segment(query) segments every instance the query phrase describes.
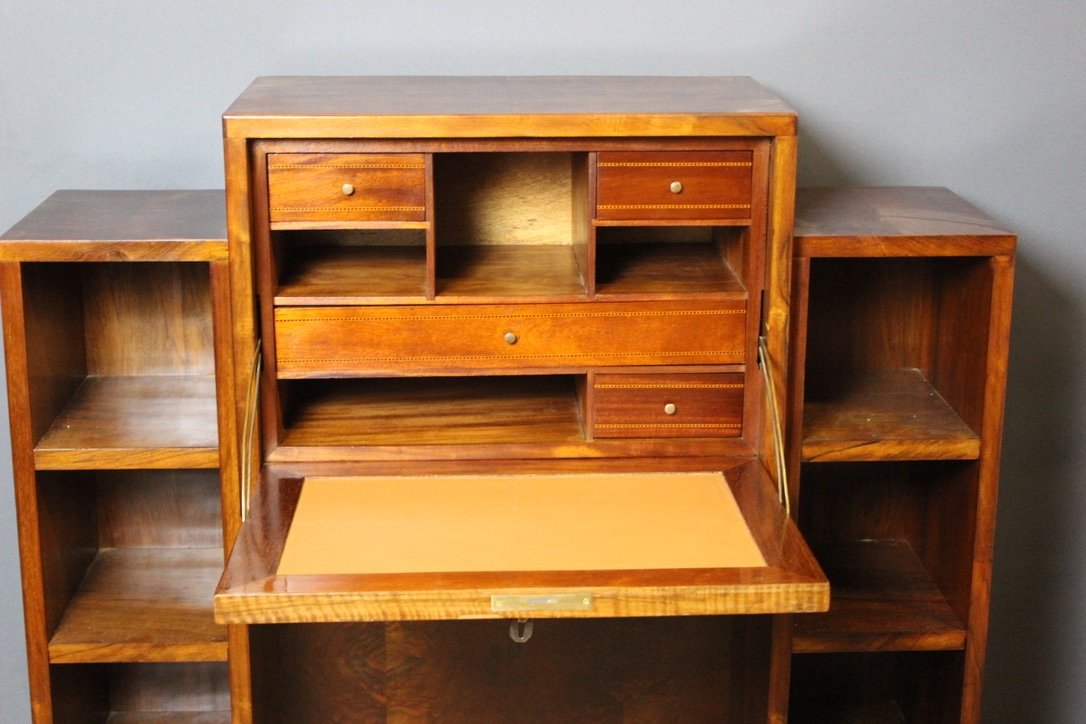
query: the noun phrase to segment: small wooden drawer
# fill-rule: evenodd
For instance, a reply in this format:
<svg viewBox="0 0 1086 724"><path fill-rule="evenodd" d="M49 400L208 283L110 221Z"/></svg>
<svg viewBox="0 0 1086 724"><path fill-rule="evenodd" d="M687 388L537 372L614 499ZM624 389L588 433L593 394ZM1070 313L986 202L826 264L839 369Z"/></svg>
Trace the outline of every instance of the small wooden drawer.
<svg viewBox="0 0 1086 724"><path fill-rule="evenodd" d="M597 195L596 218L602 220L678 220L749 219L751 214L753 154L749 151L668 151L664 152L599 152L597 162Z"/></svg>
<svg viewBox="0 0 1086 724"><path fill-rule="evenodd" d="M326 222L425 221L427 217L426 200L426 163L424 154L408 153L377 154L329 153L276 153L268 155L269 215L271 222Z"/></svg>
<svg viewBox="0 0 1086 724"><path fill-rule="evenodd" d="M417 305L394 307L285 307L275 310L277 376L284 379L369 375L427 374L456 374L495 370L549 370L607 366L728 364L744 362L746 315L745 302L715 302L526 304L520 305Z"/></svg>
<svg viewBox="0 0 1086 724"><path fill-rule="evenodd" d="M592 393L592 432L596 438L665 437L736 437L741 434L744 394L743 375L738 373L682 373L614 374L593 374Z"/></svg>

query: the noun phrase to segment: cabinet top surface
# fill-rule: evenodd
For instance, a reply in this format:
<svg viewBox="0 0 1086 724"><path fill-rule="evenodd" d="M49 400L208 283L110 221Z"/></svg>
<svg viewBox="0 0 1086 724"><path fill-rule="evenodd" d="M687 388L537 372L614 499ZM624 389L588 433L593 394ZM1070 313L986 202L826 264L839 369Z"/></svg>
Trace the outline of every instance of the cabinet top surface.
<svg viewBox="0 0 1086 724"><path fill-rule="evenodd" d="M54 193L0 237L0 260L44 261L109 260L140 259L207 260L225 257L226 229L224 192L220 190L108 190L61 190Z"/></svg>
<svg viewBox="0 0 1086 724"><path fill-rule="evenodd" d="M948 189L939 187L848 187L844 188L805 188L797 190L794 231L796 256L857 256L970 255L1010 254L1015 251L1016 237L993 219Z"/></svg>
<svg viewBox="0 0 1086 724"><path fill-rule="evenodd" d="M793 135L796 112L775 95L748 77L579 76L469 77L436 76L264 77L256 79L223 115L226 136L254 137L349 136L397 137L482 136L705 135Z"/></svg>

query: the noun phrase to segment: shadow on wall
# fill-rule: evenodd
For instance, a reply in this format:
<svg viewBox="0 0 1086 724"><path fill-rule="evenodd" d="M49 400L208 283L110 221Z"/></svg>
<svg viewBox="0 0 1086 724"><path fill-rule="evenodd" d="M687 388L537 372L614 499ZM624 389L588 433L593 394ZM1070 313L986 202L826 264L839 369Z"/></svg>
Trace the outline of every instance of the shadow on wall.
<svg viewBox="0 0 1086 724"><path fill-rule="evenodd" d="M984 699L985 722L1066 721L1052 706L1081 684L1081 673L1074 671L1075 644L1083 608L1075 593L1079 583L1073 579L1078 564L1081 523L1077 518L1086 507L1086 490L1074 475L1081 465L1082 432L1075 418L1076 403L1082 399L1081 359L1086 320L1075 299L1031 262L1029 239L1020 239L1017 261L1010 364L994 568L993 592Z"/></svg>

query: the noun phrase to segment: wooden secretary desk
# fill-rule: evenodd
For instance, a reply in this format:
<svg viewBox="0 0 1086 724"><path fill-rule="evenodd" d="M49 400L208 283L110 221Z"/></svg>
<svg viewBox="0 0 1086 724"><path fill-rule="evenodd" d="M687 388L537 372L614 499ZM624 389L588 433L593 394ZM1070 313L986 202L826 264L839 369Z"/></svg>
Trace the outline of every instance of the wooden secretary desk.
<svg viewBox="0 0 1086 724"><path fill-rule="evenodd" d="M1014 238L945 190L816 190L795 195L796 113L749 78L343 78L258 78L225 113L226 203L217 192L59 192L0 240L0 272L32 696L37 721L770 721L796 720L975 721L979 712Z"/></svg>

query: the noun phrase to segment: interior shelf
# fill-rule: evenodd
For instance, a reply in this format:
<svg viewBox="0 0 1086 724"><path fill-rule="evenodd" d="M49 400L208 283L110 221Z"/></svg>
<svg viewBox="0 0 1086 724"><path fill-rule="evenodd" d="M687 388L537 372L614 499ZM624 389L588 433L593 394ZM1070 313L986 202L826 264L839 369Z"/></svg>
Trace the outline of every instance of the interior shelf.
<svg viewBox="0 0 1086 724"><path fill-rule="evenodd" d="M148 662L227 661L226 627L213 623L211 597L222 570L222 551L218 548L115 548L101 550L90 566L80 586L66 607L64 615L48 645L51 663Z"/></svg>
<svg viewBox="0 0 1086 724"><path fill-rule="evenodd" d="M426 296L426 253L424 245L327 245L300 246L289 258L274 301L278 306L382 303L391 300L400 303L425 300Z"/></svg>
<svg viewBox="0 0 1086 724"><path fill-rule="evenodd" d="M638 243L600 243L597 249L597 297L641 295L659 297L691 295L701 297L723 294L745 294L745 290L740 280L716 247L710 243L656 242Z"/></svg>
<svg viewBox="0 0 1086 724"><path fill-rule="evenodd" d="M39 469L170 468L213 468L219 465L215 386L214 377L206 376L156 375L87 377L35 447L35 464Z"/></svg>
<svg viewBox="0 0 1086 724"><path fill-rule="evenodd" d="M802 460L818 462L845 461L977 459L980 451L980 438L958 415L918 369L882 369L857 372L822 372L810 374L804 406L804 437L802 445Z"/></svg>
<svg viewBox="0 0 1086 724"><path fill-rule="evenodd" d="M793 650L797 653L858 652L925 650L954 650L963 648L966 636L965 627L952 610L908 542L901 540L861 540L848 543L819 547L816 554L830 581L832 602L827 613L796 616Z"/></svg>
<svg viewBox="0 0 1086 724"><path fill-rule="evenodd" d="M476 301L486 297L518 297L518 302L536 298L553 301L584 297L586 293L584 278L576 252L577 247L567 244L461 244L439 247L437 254L437 294L439 298L452 299L463 297Z"/></svg>
<svg viewBox="0 0 1086 724"><path fill-rule="evenodd" d="M409 439L414 445L512 443L543 440L550 442L578 442L584 439L574 383L572 377L550 376L324 380L289 383L291 403L286 412L283 446L401 445Z"/></svg>

